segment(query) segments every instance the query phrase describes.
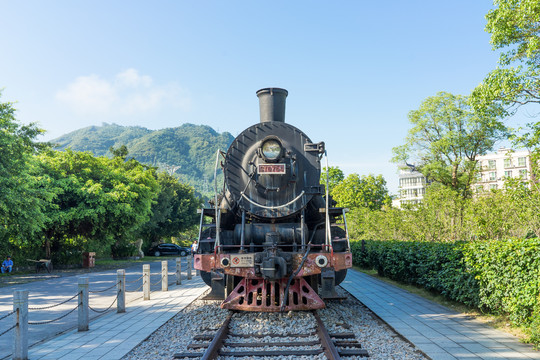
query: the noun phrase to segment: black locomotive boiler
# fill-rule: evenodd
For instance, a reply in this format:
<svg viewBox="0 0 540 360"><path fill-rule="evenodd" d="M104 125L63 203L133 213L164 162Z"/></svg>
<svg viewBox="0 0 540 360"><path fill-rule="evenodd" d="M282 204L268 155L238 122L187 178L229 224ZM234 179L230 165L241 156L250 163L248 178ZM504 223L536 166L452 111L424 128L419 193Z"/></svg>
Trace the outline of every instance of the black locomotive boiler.
<svg viewBox="0 0 540 360"><path fill-rule="evenodd" d="M347 268L353 266L345 217L346 209L333 207L325 185L320 185L321 165L326 153L324 142L313 143L304 132L284 122L287 90L279 88L266 88L257 91L260 107L260 122L248 128L236 137L226 153L217 153L216 168L220 162L224 176L223 192L216 195L211 208L202 209L197 252L194 256L194 267L199 270L202 278L212 289L207 298L224 300L221 307L234 310L270 312L324 308L324 300L338 297L335 288L345 277Z"/></svg>

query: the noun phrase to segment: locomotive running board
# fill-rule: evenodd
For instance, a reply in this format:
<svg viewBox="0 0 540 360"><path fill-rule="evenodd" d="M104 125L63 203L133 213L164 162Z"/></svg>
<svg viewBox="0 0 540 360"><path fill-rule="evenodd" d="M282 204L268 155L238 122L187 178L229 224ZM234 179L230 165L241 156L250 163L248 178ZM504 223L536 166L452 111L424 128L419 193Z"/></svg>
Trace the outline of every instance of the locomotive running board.
<svg viewBox="0 0 540 360"><path fill-rule="evenodd" d="M240 282L220 306L225 309L245 311L268 312L281 312L281 302L285 295L285 290L288 279L282 279L274 281L259 279L247 279L243 278ZM295 278L291 283L288 290L288 297L284 307L283 311L293 311L323 309L326 306L315 290L302 278Z"/></svg>

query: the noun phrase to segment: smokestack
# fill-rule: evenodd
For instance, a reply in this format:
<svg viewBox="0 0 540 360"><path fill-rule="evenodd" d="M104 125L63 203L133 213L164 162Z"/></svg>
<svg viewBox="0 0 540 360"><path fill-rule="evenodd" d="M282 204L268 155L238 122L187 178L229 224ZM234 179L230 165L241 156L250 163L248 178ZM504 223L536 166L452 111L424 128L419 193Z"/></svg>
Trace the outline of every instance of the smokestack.
<svg viewBox="0 0 540 360"><path fill-rule="evenodd" d="M285 122L285 110L286 98L288 94L287 90L280 88L265 88L257 91L256 93L259 99L260 111L260 123L275 121L281 122Z"/></svg>

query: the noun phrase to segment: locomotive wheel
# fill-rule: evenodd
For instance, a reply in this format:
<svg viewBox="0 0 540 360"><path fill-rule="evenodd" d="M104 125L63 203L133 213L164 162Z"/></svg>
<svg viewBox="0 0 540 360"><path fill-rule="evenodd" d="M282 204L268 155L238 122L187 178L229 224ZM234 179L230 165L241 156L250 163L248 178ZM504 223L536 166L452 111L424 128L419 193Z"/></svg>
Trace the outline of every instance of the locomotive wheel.
<svg viewBox="0 0 540 360"><path fill-rule="evenodd" d="M161 255L160 251L155 251L154 256L159 257Z"/></svg>
<svg viewBox="0 0 540 360"><path fill-rule="evenodd" d="M209 286L211 286L211 274L210 272L202 271L201 269L200 274L200 276L205 283Z"/></svg>
<svg viewBox="0 0 540 360"><path fill-rule="evenodd" d="M342 270L338 271L337 271L335 275L335 284L336 286L343 282L347 274L347 269Z"/></svg>

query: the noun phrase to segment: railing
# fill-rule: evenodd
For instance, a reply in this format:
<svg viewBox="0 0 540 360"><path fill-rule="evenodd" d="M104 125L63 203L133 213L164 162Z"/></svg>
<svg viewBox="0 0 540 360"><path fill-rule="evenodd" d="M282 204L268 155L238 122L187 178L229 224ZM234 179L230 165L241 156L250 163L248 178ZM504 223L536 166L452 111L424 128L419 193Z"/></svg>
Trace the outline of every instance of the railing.
<svg viewBox="0 0 540 360"><path fill-rule="evenodd" d="M89 277L78 277L78 292L71 297L58 303L39 307L29 306L28 300L29 290L16 290L13 295L13 311L6 314L0 314L0 323L13 316L13 325L7 328L0 326L0 337L14 331L13 354L13 359L28 359L28 326L47 325L65 318L78 309L78 331L89 331L89 310L101 314L109 312L116 302L117 313L122 313L126 311L126 292L136 292L142 289L144 300L150 300L150 294L156 291L150 291L151 285L162 284L161 291L168 291L169 285L181 285L181 268L182 262L181 258L176 258L176 266L175 279L169 284L168 279L168 261L162 261L162 268L160 273L150 274L150 264L143 264L143 275L134 281L125 281L125 269L117 270L117 279L116 283L105 289L89 291ZM28 321L28 310L39 311L46 310L66 304L78 298L74 307L63 314L53 319L38 321ZM110 305L104 309L97 309L91 306L89 300L89 294L100 294L116 288L116 295ZM192 258L188 256L187 267L187 280L192 279ZM136 284L142 280L142 284L134 290L126 290L126 284ZM151 283L151 275L160 276L157 282Z"/></svg>

